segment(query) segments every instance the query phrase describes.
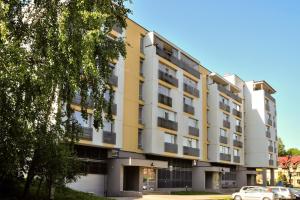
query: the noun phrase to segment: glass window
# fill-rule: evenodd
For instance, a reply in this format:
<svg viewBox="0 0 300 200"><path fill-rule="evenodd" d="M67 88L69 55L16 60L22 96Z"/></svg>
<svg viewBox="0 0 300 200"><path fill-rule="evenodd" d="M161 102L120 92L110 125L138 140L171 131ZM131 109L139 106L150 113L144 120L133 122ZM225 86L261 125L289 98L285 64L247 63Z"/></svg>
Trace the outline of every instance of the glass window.
<svg viewBox="0 0 300 200"><path fill-rule="evenodd" d="M75 111L73 115L74 117L82 127L91 127L91 117L92 116L88 115L88 119L86 120L82 117L82 113L78 111Z"/></svg>
<svg viewBox="0 0 300 200"><path fill-rule="evenodd" d="M241 126L241 121L236 119L236 126Z"/></svg>
<svg viewBox="0 0 300 200"><path fill-rule="evenodd" d="M183 97L184 104L188 105L193 106L193 99L189 97L184 96L184 99Z"/></svg>
<svg viewBox="0 0 300 200"><path fill-rule="evenodd" d="M184 146L194 148L198 148L198 140L190 138L184 138Z"/></svg>
<svg viewBox="0 0 300 200"><path fill-rule="evenodd" d="M273 146L271 145L273 144L271 140L269 140L269 146Z"/></svg>
<svg viewBox="0 0 300 200"><path fill-rule="evenodd" d="M233 136L233 140L237 140L240 141L241 136L237 134L234 133Z"/></svg>
<svg viewBox="0 0 300 200"><path fill-rule="evenodd" d="M272 155L273 154L269 153L269 160L272 160Z"/></svg>
<svg viewBox="0 0 300 200"><path fill-rule="evenodd" d="M229 147L221 146L220 147L219 151L220 149L220 153L229 154Z"/></svg>
<svg viewBox="0 0 300 200"><path fill-rule="evenodd" d="M236 156L240 156L239 151L238 149L234 149L233 151L233 155Z"/></svg>
<svg viewBox="0 0 300 200"><path fill-rule="evenodd" d="M138 148L141 149L143 147L142 142L142 129L138 129Z"/></svg>
<svg viewBox="0 0 300 200"><path fill-rule="evenodd" d="M241 111L241 109L240 105L236 104L237 103L233 103L233 106L235 110L240 111Z"/></svg>
<svg viewBox="0 0 300 200"><path fill-rule="evenodd" d="M142 100L143 100L143 82L140 81L139 84L139 99Z"/></svg>
<svg viewBox="0 0 300 200"><path fill-rule="evenodd" d="M165 143L169 143L176 144L176 135L173 135L168 133L164 133L164 139Z"/></svg>
<svg viewBox="0 0 300 200"><path fill-rule="evenodd" d="M228 121L229 121L229 115L225 113L223 113L223 120Z"/></svg>
<svg viewBox="0 0 300 200"><path fill-rule="evenodd" d="M223 129L220 129L220 136L227 137L227 131Z"/></svg>
<svg viewBox="0 0 300 200"><path fill-rule="evenodd" d="M139 116L139 123L142 124L143 122L143 106L140 105L139 108L139 114L138 112Z"/></svg>
<svg viewBox="0 0 300 200"><path fill-rule="evenodd" d="M142 34L140 37L140 52L144 53L144 37Z"/></svg>
<svg viewBox="0 0 300 200"><path fill-rule="evenodd" d="M164 86L160 85L159 84L158 91L159 89L159 94L162 94L166 96L170 96L170 89Z"/></svg>
<svg viewBox="0 0 300 200"><path fill-rule="evenodd" d="M173 112L160 108L158 108L158 117L161 117L172 121L176 121L176 114L177 113Z"/></svg>
<svg viewBox="0 0 300 200"><path fill-rule="evenodd" d="M221 102L225 104L225 105L229 105L229 100L223 96L221 94L220 96Z"/></svg>
<svg viewBox="0 0 300 200"><path fill-rule="evenodd" d="M188 120L188 125L191 127L198 128L198 120L190 118Z"/></svg>
<svg viewBox="0 0 300 200"><path fill-rule="evenodd" d="M144 61L142 60L140 60L140 74L142 77L144 73L143 69Z"/></svg>
<svg viewBox="0 0 300 200"><path fill-rule="evenodd" d="M185 76L184 77L184 83L194 88L197 88L197 82Z"/></svg>
<svg viewBox="0 0 300 200"><path fill-rule="evenodd" d="M114 132L114 126L113 122L105 121L103 123L103 131L112 132Z"/></svg>
<svg viewBox="0 0 300 200"><path fill-rule="evenodd" d="M168 74L169 75L170 75L175 78L176 76L176 71L172 69L169 67L168 67L165 65L161 63L159 63L159 70L161 70L163 72Z"/></svg>

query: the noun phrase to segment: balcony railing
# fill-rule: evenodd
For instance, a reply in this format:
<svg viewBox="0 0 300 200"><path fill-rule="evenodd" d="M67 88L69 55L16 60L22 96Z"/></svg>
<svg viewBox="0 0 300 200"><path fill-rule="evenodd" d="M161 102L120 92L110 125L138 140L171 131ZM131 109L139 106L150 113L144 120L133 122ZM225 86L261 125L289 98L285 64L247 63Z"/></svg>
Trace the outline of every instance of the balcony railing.
<svg viewBox="0 0 300 200"><path fill-rule="evenodd" d="M199 90L185 83L184 84L184 91L196 97L199 97Z"/></svg>
<svg viewBox="0 0 300 200"><path fill-rule="evenodd" d="M199 137L199 128L191 127L189 125L189 135L195 136Z"/></svg>
<svg viewBox="0 0 300 200"><path fill-rule="evenodd" d="M267 122L268 125L272 126L273 124L272 120L270 119L268 119Z"/></svg>
<svg viewBox="0 0 300 200"><path fill-rule="evenodd" d="M268 111L270 111L270 105L266 103L265 105L265 109Z"/></svg>
<svg viewBox="0 0 300 200"><path fill-rule="evenodd" d="M158 102L166 105L172 107L172 98L168 96L162 94L158 94Z"/></svg>
<svg viewBox="0 0 300 200"><path fill-rule="evenodd" d="M230 122L226 120L223 120L223 125L224 127L229 129L230 127Z"/></svg>
<svg viewBox="0 0 300 200"><path fill-rule="evenodd" d="M219 108L228 112L230 112L230 106L225 104L226 103L220 102L219 103Z"/></svg>
<svg viewBox="0 0 300 200"><path fill-rule="evenodd" d="M112 115L116 115L117 113L117 104L114 103L110 106L112 106L111 109L111 113ZM105 111L106 112L108 112L108 106ZM106 100L107 106L109 102Z"/></svg>
<svg viewBox="0 0 300 200"><path fill-rule="evenodd" d="M271 96L268 92L265 92L265 96L269 99L275 103L276 102L275 98Z"/></svg>
<svg viewBox="0 0 300 200"><path fill-rule="evenodd" d="M159 79L168 83L174 86L178 87L178 79L169 74L164 72L160 70L159 71Z"/></svg>
<svg viewBox="0 0 300 200"><path fill-rule="evenodd" d="M270 131L266 131L266 137L271 138L271 132Z"/></svg>
<svg viewBox="0 0 300 200"><path fill-rule="evenodd" d="M166 128L168 129L177 131L178 130L178 126L177 122L172 121L164 118L158 117L157 125L160 127Z"/></svg>
<svg viewBox="0 0 300 200"><path fill-rule="evenodd" d="M232 110L232 114L240 118L242 117L242 113L234 108Z"/></svg>
<svg viewBox="0 0 300 200"><path fill-rule="evenodd" d="M192 156L199 157L200 153L200 150L198 148L194 148L185 146L183 146L183 154L186 155Z"/></svg>
<svg viewBox="0 0 300 200"><path fill-rule="evenodd" d="M171 52L165 51L165 50L158 47L156 47L156 53L160 56L168 60L172 63L176 65L184 70L198 78L200 78L200 72L197 70L193 68L188 66L188 64L180 60L174 56L173 56Z"/></svg>
<svg viewBox="0 0 300 200"><path fill-rule="evenodd" d="M227 144L228 142L228 138L224 136L220 136L220 143Z"/></svg>
<svg viewBox="0 0 300 200"><path fill-rule="evenodd" d="M273 152L273 146L268 146L268 148L269 152Z"/></svg>
<svg viewBox="0 0 300 200"><path fill-rule="evenodd" d="M103 135L102 139L103 143L112 144L116 144L116 133L107 131L103 131Z"/></svg>
<svg viewBox="0 0 300 200"><path fill-rule="evenodd" d="M82 127L82 132L83 130L82 134L79 135L79 138L85 140L89 140L91 141L93 137L93 128L87 127Z"/></svg>
<svg viewBox="0 0 300 200"><path fill-rule="evenodd" d="M229 154L220 153L220 160L227 161L231 161L231 155Z"/></svg>
<svg viewBox="0 0 300 200"><path fill-rule="evenodd" d="M240 103L242 102L242 98L241 98L237 95L233 93L227 89L223 86L222 85L218 85L218 89L219 91L224 93L228 96L232 98L238 102Z"/></svg>
<svg viewBox="0 0 300 200"><path fill-rule="evenodd" d="M191 114L194 114L195 110L194 112L194 107L190 105L186 104L184 104L184 109L183 107L184 112Z"/></svg>
<svg viewBox="0 0 300 200"><path fill-rule="evenodd" d="M240 163L240 156L234 156L233 159L234 162L236 163Z"/></svg>
<svg viewBox="0 0 300 200"><path fill-rule="evenodd" d="M269 165L274 165L274 160L269 160Z"/></svg>
<svg viewBox="0 0 300 200"><path fill-rule="evenodd" d="M164 148L165 152L174 153L178 153L178 145L176 144L170 143L166 143L165 141L164 146Z"/></svg>
<svg viewBox="0 0 300 200"><path fill-rule="evenodd" d="M109 79L110 84L116 87L118 86L118 77L115 75L113 73Z"/></svg>
<svg viewBox="0 0 300 200"><path fill-rule="evenodd" d="M236 130L236 132L242 133L242 127L237 125L235 128Z"/></svg>
<svg viewBox="0 0 300 200"><path fill-rule="evenodd" d="M73 104L80 105L81 101L81 96L78 94L76 94L72 101ZM87 97L86 104L86 106L90 108L93 107L93 102L90 97Z"/></svg>
<svg viewBox="0 0 300 200"><path fill-rule="evenodd" d="M233 140L233 146L241 148L243 147L243 143L241 141L237 140Z"/></svg>

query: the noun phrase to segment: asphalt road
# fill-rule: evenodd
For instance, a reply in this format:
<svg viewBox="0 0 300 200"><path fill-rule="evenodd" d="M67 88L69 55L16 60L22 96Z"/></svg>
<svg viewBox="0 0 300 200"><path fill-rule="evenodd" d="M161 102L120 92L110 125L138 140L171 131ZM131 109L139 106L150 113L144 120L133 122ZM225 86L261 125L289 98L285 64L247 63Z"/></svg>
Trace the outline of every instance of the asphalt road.
<svg viewBox="0 0 300 200"><path fill-rule="evenodd" d="M143 197L142 198L132 197L117 197L113 199L120 200L226 200L230 198L232 196L228 195L143 195Z"/></svg>

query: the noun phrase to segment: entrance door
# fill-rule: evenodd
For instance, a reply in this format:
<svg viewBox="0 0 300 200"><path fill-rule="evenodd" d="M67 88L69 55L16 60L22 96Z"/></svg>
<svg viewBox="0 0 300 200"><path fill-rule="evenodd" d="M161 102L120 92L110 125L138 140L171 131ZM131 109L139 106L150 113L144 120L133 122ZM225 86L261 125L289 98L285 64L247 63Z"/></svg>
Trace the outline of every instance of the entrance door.
<svg viewBox="0 0 300 200"><path fill-rule="evenodd" d="M139 191L139 167L135 166L124 166L124 170L123 189L125 191Z"/></svg>
<svg viewBox="0 0 300 200"><path fill-rule="evenodd" d="M213 172L205 172L205 189L213 189Z"/></svg>
<svg viewBox="0 0 300 200"><path fill-rule="evenodd" d="M151 191L155 190L156 186L156 169L154 168L144 168L143 171L143 190Z"/></svg>

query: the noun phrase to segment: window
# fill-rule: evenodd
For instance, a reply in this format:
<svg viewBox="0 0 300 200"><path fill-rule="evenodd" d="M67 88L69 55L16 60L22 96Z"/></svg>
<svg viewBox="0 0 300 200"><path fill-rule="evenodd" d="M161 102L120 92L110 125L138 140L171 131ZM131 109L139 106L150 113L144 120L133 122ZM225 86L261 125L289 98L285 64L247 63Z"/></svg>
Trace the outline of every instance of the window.
<svg viewBox="0 0 300 200"><path fill-rule="evenodd" d="M177 113L173 112L160 108L158 108L158 117L164 118L168 120L175 121L176 121L176 114Z"/></svg>
<svg viewBox="0 0 300 200"><path fill-rule="evenodd" d="M223 129L220 129L220 136L227 137L227 131Z"/></svg>
<svg viewBox="0 0 300 200"><path fill-rule="evenodd" d="M229 121L229 115L225 113L223 113L223 120L225 121Z"/></svg>
<svg viewBox="0 0 300 200"><path fill-rule="evenodd" d="M269 146L273 146L271 145L273 144L271 140L269 140Z"/></svg>
<svg viewBox="0 0 300 200"><path fill-rule="evenodd" d="M184 83L194 88L197 88L197 82L185 76L184 77Z"/></svg>
<svg viewBox="0 0 300 200"><path fill-rule="evenodd" d="M144 53L144 37L142 34L140 37L140 52L143 53Z"/></svg>
<svg viewBox="0 0 300 200"><path fill-rule="evenodd" d="M170 75L175 78L176 76L176 71L172 69L161 63L159 63L159 70L161 70L163 72L168 74L169 75Z"/></svg>
<svg viewBox="0 0 300 200"><path fill-rule="evenodd" d="M159 84L158 91L159 89L159 94L162 94L166 96L170 96L170 89L164 86L160 85Z"/></svg>
<svg viewBox="0 0 300 200"><path fill-rule="evenodd" d="M167 143L176 144L176 135L173 135L168 133L164 133L164 142Z"/></svg>
<svg viewBox="0 0 300 200"><path fill-rule="evenodd" d="M234 133L233 136L233 140L241 141L240 140L241 136L237 134Z"/></svg>
<svg viewBox="0 0 300 200"><path fill-rule="evenodd" d="M82 117L82 113L78 111L75 111L73 115L74 117L82 127L91 127L91 115L88 115L88 119L86 120Z"/></svg>
<svg viewBox="0 0 300 200"><path fill-rule="evenodd" d="M188 105L193 106L193 99L189 97L184 96L183 98L184 104Z"/></svg>
<svg viewBox="0 0 300 200"><path fill-rule="evenodd" d="M236 119L236 126L241 126L241 121Z"/></svg>
<svg viewBox="0 0 300 200"><path fill-rule="evenodd" d="M239 149L233 149L233 155L236 156L240 156L240 154Z"/></svg>
<svg viewBox="0 0 300 200"><path fill-rule="evenodd" d="M142 100L143 100L143 82L140 81L139 84L139 99Z"/></svg>
<svg viewBox="0 0 300 200"><path fill-rule="evenodd" d="M270 153L267 155L269 156L269 160L272 160L272 154Z"/></svg>
<svg viewBox="0 0 300 200"><path fill-rule="evenodd" d="M220 153L227 154L229 154L229 147L221 146L220 145L220 150L219 148Z"/></svg>
<svg viewBox="0 0 300 200"><path fill-rule="evenodd" d="M183 145L187 147L196 148L198 148L198 140L190 138L184 138L184 142Z"/></svg>
<svg viewBox="0 0 300 200"><path fill-rule="evenodd" d="M268 113L268 119L271 120L272 118L271 113Z"/></svg>
<svg viewBox="0 0 300 200"><path fill-rule="evenodd" d="M141 149L143 148L142 139L143 138L142 135L143 137L142 133L142 129L138 129L138 148Z"/></svg>
<svg viewBox="0 0 300 200"><path fill-rule="evenodd" d="M198 120L190 118L188 118L188 125L191 127L198 128Z"/></svg>
<svg viewBox="0 0 300 200"><path fill-rule="evenodd" d="M114 132L114 126L113 122L105 121L103 123L103 131L110 132Z"/></svg>
<svg viewBox="0 0 300 200"><path fill-rule="evenodd" d="M110 63L109 62L109 66L110 66L112 71L112 75L115 75L116 73L116 66L114 64Z"/></svg>
<svg viewBox="0 0 300 200"><path fill-rule="evenodd" d="M139 116L138 114L139 118L139 124L143 124L143 106L140 105L139 108L139 114L138 112Z"/></svg>
<svg viewBox="0 0 300 200"><path fill-rule="evenodd" d="M266 97L265 100L265 105L269 105L269 101Z"/></svg>
<svg viewBox="0 0 300 200"><path fill-rule="evenodd" d="M266 126L266 131L269 132L270 131L270 127L268 126Z"/></svg>
<svg viewBox="0 0 300 200"><path fill-rule="evenodd" d="M185 54L181 53L181 60L185 63L190 67L196 70L198 70L198 64L187 56Z"/></svg>
<svg viewBox="0 0 300 200"><path fill-rule="evenodd" d="M143 76L144 74L143 66L144 64L144 60L140 60L140 76Z"/></svg>
<svg viewBox="0 0 300 200"><path fill-rule="evenodd" d="M221 94L220 96L221 102L225 104L225 105L229 105L229 100L223 96Z"/></svg>
<svg viewBox="0 0 300 200"><path fill-rule="evenodd" d="M300 179L297 179L297 184L300 184Z"/></svg>
<svg viewBox="0 0 300 200"><path fill-rule="evenodd" d="M239 105L235 103L233 103L233 108L238 111L241 111L241 109L240 105Z"/></svg>

